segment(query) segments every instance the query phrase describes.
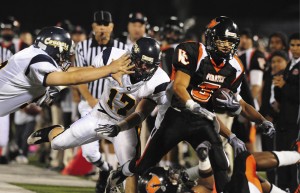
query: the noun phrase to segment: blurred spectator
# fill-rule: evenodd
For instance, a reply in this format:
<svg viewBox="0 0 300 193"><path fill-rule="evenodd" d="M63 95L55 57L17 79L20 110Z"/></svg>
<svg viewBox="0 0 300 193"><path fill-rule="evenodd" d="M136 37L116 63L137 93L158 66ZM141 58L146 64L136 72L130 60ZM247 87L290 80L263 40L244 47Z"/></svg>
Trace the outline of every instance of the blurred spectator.
<svg viewBox="0 0 300 193"><path fill-rule="evenodd" d="M32 34L28 31L22 31L20 34L20 40L29 46L33 44L33 39Z"/></svg>
<svg viewBox="0 0 300 193"><path fill-rule="evenodd" d="M149 26L149 29L147 31L147 35L150 37L155 39L159 42L161 41L160 36L160 27L156 25L152 26Z"/></svg>
<svg viewBox="0 0 300 193"><path fill-rule="evenodd" d="M295 33L290 36L289 41L290 50L292 54L292 58L284 71L283 75L278 75L274 76L273 81L275 88L275 98L278 102L280 106L280 109L278 122L276 138L276 150L280 151L285 150L289 150L292 144L296 139L298 135L299 131L299 122L297 122L298 118L299 106L299 85L300 57L300 33ZM297 166L286 166L288 167L278 168L278 186L283 189L289 188L291 192L295 192L297 185Z"/></svg>
<svg viewBox="0 0 300 193"><path fill-rule="evenodd" d="M144 37L146 34L147 17L142 14L143 13L138 12L134 12L129 14L128 21L127 30L128 32L127 36L123 36L118 39L120 41L127 45L130 51L135 42L142 37Z"/></svg>
<svg viewBox="0 0 300 193"><path fill-rule="evenodd" d="M258 50L253 47L253 36L252 32L248 29L245 29L240 31L240 38L239 51L238 53L239 57L244 65L245 69L245 72L250 85L251 92L256 104L256 109L260 109L259 108L261 101L261 91L263 80L263 75L266 62L264 55L261 51Z"/></svg>
<svg viewBox="0 0 300 193"><path fill-rule="evenodd" d="M76 25L72 31L71 32L70 30L71 38L74 42L76 44L81 41L87 40L85 39L87 38L85 29L83 28L79 25L77 25L77 27Z"/></svg>
<svg viewBox="0 0 300 193"><path fill-rule="evenodd" d="M20 110L15 113L14 120L15 126L16 131L14 139L19 149L19 154L16 158L17 163L27 164L28 162L27 155L28 157L28 148L27 139L29 136L34 130L36 122L35 120L35 116L39 114L42 110L41 107L38 106L33 103L28 105L25 108Z"/></svg>
<svg viewBox="0 0 300 193"><path fill-rule="evenodd" d="M2 39L0 45L1 43L1 46L6 48L8 49L14 54L19 51L29 46L29 45L22 41L18 36L18 32L20 27L20 23L12 16L9 16L1 21L0 27L1 29L1 35Z"/></svg>
<svg viewBox="0 0 300 193"><path fill-rule="evenodd" d="M268 50L270 55L274 52L276 51L283 50L287 52L288 52L288 42L287 37L284 33L280 32L276 32L272 34L269 37Z"/></svg>

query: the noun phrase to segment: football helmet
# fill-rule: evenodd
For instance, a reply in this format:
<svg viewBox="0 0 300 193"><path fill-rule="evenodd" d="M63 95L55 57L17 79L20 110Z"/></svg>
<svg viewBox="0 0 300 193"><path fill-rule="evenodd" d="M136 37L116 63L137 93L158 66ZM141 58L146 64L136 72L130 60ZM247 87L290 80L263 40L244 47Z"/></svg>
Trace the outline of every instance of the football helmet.
<svg viewBox="0 0 300 193"><path fill-rule="evenodd" d="M144 37L137 40L137 41L133 46L131 52L131 58L132 64L134 64L135 65L134 70L136 72L130 75L134 80L135 82L144 81L148 81L153 76L159 65L161 61L161 56L160 47L157 41L151 38Z"/></svg>
<svg viewBox="0 0 300 193"><path fill-rule="evenodd" d="M139 192L142 193L188 193L192 193L191 188L196 185L193 181L190 181L187 174L184 170L180 169L176 169L159 167L151 167L151 168L147 170L144 174L139 177L138 186Z"/></svg>
<svg viewBox="0 0 300 193"><path fill-rule="evenodd" d="M161 29L161 36L162 40L166 40L169 44L177 43L178 42L182 39L183 39L184 30L184 26L183 22L182 22L175 16L171 16L170 18L166 20L162 28Z"/></svg>
<svg viewBox="0 0 300 193"><path fill-rule="evenodd" d="M207 25L205 33L205 39L206 49L211 56L214 57L222 58L228 60L232 58L236 52L240 41L239 34L238 26L228 17L224 16L221 16L214 19Z"/></svg>
<svg viewBox="0 0 300 193"><path fill-rule="evenodd" d="M37 36L34 42L34 47L38 48L43 50L50 56L61 66L63 70L66 70L70 63L69 61L70 53L72 45L72 41L69 33L62 28L53 26L52 27L48 27L41 30L39 34Z"/></svg>

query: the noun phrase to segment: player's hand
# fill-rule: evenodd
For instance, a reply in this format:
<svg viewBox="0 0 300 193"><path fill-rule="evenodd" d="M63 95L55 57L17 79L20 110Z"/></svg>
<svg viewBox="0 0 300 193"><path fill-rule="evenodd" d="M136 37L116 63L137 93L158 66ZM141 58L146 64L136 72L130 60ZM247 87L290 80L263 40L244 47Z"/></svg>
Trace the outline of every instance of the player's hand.
<svg viewBox="0 0 300 193"><path fill-rule="evenodd" d="M271 138L273 138L273 137L276 132L276 131L272 122L265 120L267 121L263 121L263 123L261 123L258 127L258 129L261 129L263 134Z"/></svg>
<svg viewBox="0 0 300 193"><path fill-rule="evenodd" d="M215 115L215 114L202 107L198 104L196 104L192 111L195 114L197 114L210 120L213 121L216 116Z"/></svg>
<svg viewBox="0 0 300 193"><path fill-rule="evenodd" d="M46 92L41 98L37 100L36 104L39 106L41 106L45 104L45 105L49 105L50 106L53 102L56 97L59 93L60 92L60 88L55 86L49 86L51 87L47 87Z"/></svg>
<svg viewBox="0 0 300 193"><path fill-rule="evenodd" d="M135 72L134 71L130 71L130 69L134 67L136 65L130 65L131 63L130 55L129 55L126 53L121 56L121 57L116 60L114 60L110 63L109 67L111 68L111 72L112 74L116 73L120 71L126 74L130 74Z"/></svg>
<svg viewBox="0 0 300 193"><path fill-rule="evenodd" d="M113 125L109 124L105 124L107 125L98 125L100 126L96 129L95 130L97 133L98 136L99 134L103 136L109 137L113 137L117 136L121 129L117 124Z"/></svg>
<svg viewBox="0 0 300 193"><path fill-rule="evenodd" d="M240 104L235 96L232 92L228 93L224 91L221 91L221 92L226 99L224 99L216 98L217 107L225 110L232 115L237 115L241 113L242 108Z"/></svg>
<svg viewBox="0 0 300 193"><path fill-rule="evenodd" d="M235 157L240 153L244 151L247 151L246 147L244 143L244 142L237 138L235 134L231 134L228 138L228 142L232 147L233 148Z"/></svg>

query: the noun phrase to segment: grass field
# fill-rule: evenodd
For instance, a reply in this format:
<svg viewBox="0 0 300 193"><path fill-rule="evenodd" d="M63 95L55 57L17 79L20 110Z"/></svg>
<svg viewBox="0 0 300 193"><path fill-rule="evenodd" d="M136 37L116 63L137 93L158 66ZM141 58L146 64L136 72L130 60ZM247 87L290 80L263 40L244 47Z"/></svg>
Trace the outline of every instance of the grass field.
<svg viewBox="0 0 300 193"><path fill-rule="evenodd" d="M53 186L43 185L25 184L16 184L14 183L12 184L23 188L29 190L39 193L94 193L95 191L95 189L91 187L77 187L59 186Z"/></svg>

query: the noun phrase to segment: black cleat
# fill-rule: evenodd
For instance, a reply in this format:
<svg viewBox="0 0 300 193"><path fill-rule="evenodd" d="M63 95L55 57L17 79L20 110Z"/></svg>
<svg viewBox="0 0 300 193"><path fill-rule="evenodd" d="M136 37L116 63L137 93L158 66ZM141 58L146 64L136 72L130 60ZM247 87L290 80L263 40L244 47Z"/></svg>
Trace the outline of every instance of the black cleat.
<svg viewBox="0 0 300 193"><path fill-rule="evenodd" d="M198 144L198 147L196 149L197 154L200 160L203 161L208 157L208 154L211 147L211 144L207 141L202 142L199 146Z"/></svg>
<svg viewBox="0 0 300 193"><path fill-rule="evenodd" d="M105 192L105 188L107 184L107 180L109 176L110 172L112 169L112 168L109 164L109 170L107 171L100 171L99 174L98 181L97 179L96 186L96 193L103 193Z"/></svg>
<svg viewBox="0 0 300 193"><path fill-rule="evenodd" d="M105 193L120 192L121 192L120 187L121 184L122 186L122 182L127 178L122 172L122 167L120 167L116 170L113 170L111 171L109 176L107 180L107 184L105 189Z"/></svg>
<svg viewBox="0 0 300 193"><path fill-rule="evenodd" d="M49 140L48 136L51 130L56 127L62 127L63 129L63 126L59 125L54 125L49 127L48 127L38 130L34 132L28 137L27 142L30 145L34 144L38 144L46 142L49 142Z"/></svg>

